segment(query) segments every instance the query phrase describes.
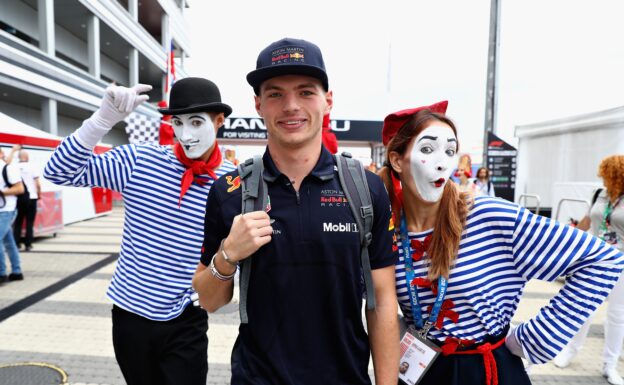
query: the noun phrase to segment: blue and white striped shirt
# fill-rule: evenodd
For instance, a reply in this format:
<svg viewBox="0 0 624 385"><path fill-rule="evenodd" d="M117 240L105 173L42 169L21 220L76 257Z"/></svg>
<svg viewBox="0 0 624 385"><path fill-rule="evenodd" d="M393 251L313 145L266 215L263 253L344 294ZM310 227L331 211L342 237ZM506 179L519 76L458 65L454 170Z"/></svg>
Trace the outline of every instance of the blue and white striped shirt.
<svg viewBox="0 0 624 385"><path fill-rule="evenodd" d="M176 318L190 302L192 276L199 261L203 239L205 207L208 192L214 181L206 175L201 176L208 182L203 186L193 183L182 199L182 205L178 208L181 178L186 168L176 158L170 146L138 145L125 145L116 147L100 155L94 155L90 149L80 144L74 134L65 139L54 152L44 171L44 177L56 184L63 185L104 187L123 193L125 216L120 256L107 295L118 307L153 320L164 321ZM231 162L225 160L216 173L217 177L236 169Z"/></svg>
<svg viewBox="0 0 624 385"><path fill-rule="evenodd" d="M562 275L567 275L566 283L557 295L532 318L516 328L516 336L521 343L531 363L542 363L551 360L566 344L578 330L590 314L604 301L624 267L624 254L584 232L534 214L523 208L503 200L487 197L476 197L474 205L469 213L455 264L450 273L446 298L454 302L453 311L459 313L459 321L455 323L445 317L442 329L432 328L429 334L431 338L442 341L449 337L480 342L487 335L499 335L510 322L517 308L526 282L531 279L551 281ZM400 256L396 266L397 293L401 309L409 324L414 323L405 281L405 267L403 250L399 243ZM418 288L419 301L424 317L428 317L427 307L434 303L435 297L430 288ZM412 262L416 277L427 277L427 257ZM410 239L424 240L433 230L409 234Z"/></svg>

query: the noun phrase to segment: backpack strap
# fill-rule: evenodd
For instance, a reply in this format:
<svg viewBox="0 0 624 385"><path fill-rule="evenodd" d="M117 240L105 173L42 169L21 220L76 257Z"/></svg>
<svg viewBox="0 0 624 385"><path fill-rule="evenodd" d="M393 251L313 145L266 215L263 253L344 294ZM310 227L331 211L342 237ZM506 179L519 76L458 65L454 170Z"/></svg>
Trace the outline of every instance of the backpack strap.
<svg viewBox="0 0 624 385"><path fill-rule="evenodd" d="M8 181L7 168L7 166L9 165L5 164L2 170L2 176L4 180L7 187L9 187L11 186ZM0 208L4 208L6 205L6 199L4 193L3 194L1 190L0 192Z"/></svg>
<svg viewBox="0 0 624 385"><path fill-rule="evenodd" d="M8 180L8 174L7 167L8 169L8 164L5 164L3 167L2 172L2 176L4 180L5 184L7 187L11 187L12 185Z"/></svg>
<svg viewBox="0 0 624 385"><path fill-rule="evenodd" d="M340 156L335 156L340 183L344 193L348 201L357 224L360 235L361 248L360 261L366 289L366 295L367 309L372 310L376 308L375 299L375 292L372 277L368 247L372 240L373 209L372 200L363 165L357 160L352 158L351 154L343 152Z"/></svg>
<svg viewBox="0 0 624 385"><path fill-rule="evenodd" d="M267 207L268 199L268 187L262 176L264 168L261 156L257 155L238 165L238 171L241 183L242 201L241 214L249 212L263 210ZM244 259L240 264L240 275L239 280L240 298L239 311L241 323L248 324L248 316L246 307L249 281L252 264L252 257Z"/></svg>

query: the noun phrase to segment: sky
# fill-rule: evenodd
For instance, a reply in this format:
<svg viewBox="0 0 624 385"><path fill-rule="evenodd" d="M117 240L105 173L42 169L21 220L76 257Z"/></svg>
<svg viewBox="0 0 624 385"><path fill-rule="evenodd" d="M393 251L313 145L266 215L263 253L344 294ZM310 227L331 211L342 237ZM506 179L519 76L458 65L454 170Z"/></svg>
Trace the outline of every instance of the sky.
<svg viewBox="0 0 624 385"><path fill-rule="evenodd" d="M474 163L480 162L483 138L490 8L490 0L387 1L373 2L346 0L303 2L276 0L254 1L218 1L192 0L185 14L191 43L191 56L185 59L185 68L189 76L201 76L215 81L220 88L223 101L233 107L235 117L258 117L253 105L253 91L244 78L254 68L258 53L269 44L284 37L300 38L314 42L321 48L334 98L333 119L378 120L395 111L429 104L442 100L449 100L448 116L457 124L461 151L472 154ZM624 0L501 0L496 134L513 145L517 144L514 134L514 126L609 109L624 105Z"/></svg>

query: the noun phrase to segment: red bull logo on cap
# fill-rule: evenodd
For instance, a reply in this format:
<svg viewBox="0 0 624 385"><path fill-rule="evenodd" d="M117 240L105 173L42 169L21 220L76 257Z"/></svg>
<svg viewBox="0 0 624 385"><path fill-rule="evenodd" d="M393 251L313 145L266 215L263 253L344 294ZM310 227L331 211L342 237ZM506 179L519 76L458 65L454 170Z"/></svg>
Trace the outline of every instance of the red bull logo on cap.
<svg viewBox="0 0 624 385"><path fill-rule="evenodd" d="M282 54L277 56L272 57L272 62L279 62L279 61L288 59L290 56L286 54Z"/></svg>

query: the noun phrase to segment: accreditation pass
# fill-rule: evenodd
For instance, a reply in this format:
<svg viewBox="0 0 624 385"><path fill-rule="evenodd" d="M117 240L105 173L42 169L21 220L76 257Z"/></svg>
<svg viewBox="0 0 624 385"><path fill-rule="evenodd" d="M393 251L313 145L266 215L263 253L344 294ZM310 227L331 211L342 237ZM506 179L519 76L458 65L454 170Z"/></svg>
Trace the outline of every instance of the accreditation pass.
<svg viewBox="0 0 624 385"><path fill-rule="evenodd" d="M421 379L429 368L438 355L440 350L436 345L426 339L415 335L409 331L406 332L401 341L401 358L399 362L399 379L410 385L418 384Z"/></svg>

